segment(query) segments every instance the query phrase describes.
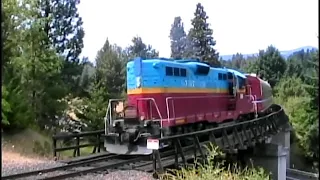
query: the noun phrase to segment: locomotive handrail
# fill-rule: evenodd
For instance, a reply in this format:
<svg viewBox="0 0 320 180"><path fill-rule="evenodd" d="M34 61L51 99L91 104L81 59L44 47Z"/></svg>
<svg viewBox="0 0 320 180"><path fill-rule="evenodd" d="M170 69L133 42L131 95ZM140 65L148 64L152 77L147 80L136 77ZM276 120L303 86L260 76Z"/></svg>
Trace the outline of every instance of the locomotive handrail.
<svg viewBox="0 0 320 180"><path fill-rule="evenodd" d="M250 102L252 102L255 113L257 116L257 110L258 112L257 105L258 104L254 103L256 96L257 95L253 95L251 94L249 95L245 95L247 96L251 97L249 98L253 100Z"/></svg>
<svg viewBox="0 0 320 180"><path fill-rule="evenodd" d="M138 105L138 101L141 100L151 100L154 104L156 108L158 114L160 118L160 125L162 129L162 116L157 104L156 103L155 99L153 98L137 98L136 101L137 101L137 105Z"/></svg>
<svg viewBox="0 0 320 180"><path fill-rule="evenodd" d="M253 102L255 105L259 103L261 103L268 102L272 100L273 96L270 96L270 97L266 99L260 100L256 101L258 100L254 101ZM266 108L262 110L263 112Z"/></svg>
<svg viewBox="0 0 320 180"><path fill-rule="evenodd" d="M254 108L255 112L257 115L258 107L257 109L257 104L267 102L271 100L272 100L273 96L271 96L266 99L260 100L255 100L257 99L255 94L254 96L252 95L247 95L245 96L250 96L250 100L252 97L252 101Z"/></svg>
<svg viewBox="0 0 320 180"><path fill-rule="evenodd" d="M159 139L160 142L167 141L167 140L179 138L184 137L190 136L197 135L210 132L213 131L222 129L227 128L229 128L235 126L234 124L229 124L231 125L227 125L213 128L200 131L192 132L176 135L168 136L160 138ZM260 120L268 118L277 114L283 112L283 108L281 106L277 106L281 108L278 111L274 112L271 113L265 116L257 118L247 121L237 123L236 126L237 126L254 122L260 121Z"/></svg>
<svg viewBox="0 0 320 180"><path fill-rule="evenodd" d="M271 100L272 96L269 97L269 98L261 100L253 101L253 103L261 103L266 102Z"/></svg>
<svg viewBox="0 0 320 180"><path fill-rule="evenodd" d="M108 119L109 126L112 126L113 122L111 122L112 118L112 111L109 111L112 109L111 105L112 107L112 102L123 101L124 103L125 99L109 99L108 105L105 117L104 119L105 123L105 132L106 136L108 134L107 121ZM109 120L108 118L108 114L110 113Z"/></svg>

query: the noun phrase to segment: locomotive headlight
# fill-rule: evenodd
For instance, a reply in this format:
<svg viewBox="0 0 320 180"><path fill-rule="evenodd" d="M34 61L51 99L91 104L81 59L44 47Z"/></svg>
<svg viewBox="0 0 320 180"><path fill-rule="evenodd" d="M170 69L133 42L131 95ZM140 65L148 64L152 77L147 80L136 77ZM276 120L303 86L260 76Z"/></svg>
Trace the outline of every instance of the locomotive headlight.
<svg viewBox="0 0 320 180"><path fill-rule="evenodd" d="M136 77L136 87L139 88L140 88L142 83L141 82L141 77L139 76L140 77Z"/></svg>

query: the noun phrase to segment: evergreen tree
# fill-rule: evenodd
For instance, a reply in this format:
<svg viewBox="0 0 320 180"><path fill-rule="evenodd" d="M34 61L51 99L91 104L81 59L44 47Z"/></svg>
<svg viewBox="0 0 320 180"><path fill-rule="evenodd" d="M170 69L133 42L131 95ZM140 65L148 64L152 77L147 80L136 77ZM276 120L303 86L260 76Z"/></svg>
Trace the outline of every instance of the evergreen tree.
<svg viewBox="0 0 320 180"><path fill-rule="evenodd" d="M303 75L309 72L307 67L309 66L308 62L312 60L312 51L306 50L308 51L300 50L302 51L295 52L287 58L287 68L285 74L287 77L291 77L293 76L301 78L303 81L305 80Z"/></svg>
<svg viewBox="0 0 320 180"><path fill-rule="evenodd" d="M87 59L89 58L83 58L81 64L83 67L79 82L79 93L80 97L88 97L89 95L88 93L90 92L91 84L90 82L93 81L94 76L95 72L95 68L92 63Z"/></svg>
<svg viewBox="0 0 320 180"><path fill-rule="evenodd" d="M155 58L159 56L159 52L154 49L153 49L151 45L146 45L142 40L142 38L137 36L138 37L134 37L132 40L133 45L129 46L128 49L128 53L130 58L132 59L136 57L147 58Z"/></svg>
<svg viewBox="0 0 320 180"><path fill-rule="evenodd" d="M185 50L183 56L184 58L197 59L197 57L193 54L195 54L194 51L193 43L192 42L192 38L190 33L190 29L186 37L185 44Z"/></svg>
<svg viewBox="0 0 320 180"><path fill-rule="evenodd" d="M175 59L182 59L184 56L186 48L186 35L182 21L180 16L174 18L174 22L171 26L170 34L171 44L171 57Z"/></svg>
<svg viewBox="0 0 320 180"><path fill-rule="evenodd" d="M70 62L79 62L79 58L78 58L81 53L83 47L83 43L84 31L82 26L83 22L81 17L79 15L77 6L80 2L80 0L41 0L41 10L42 17L46 18L45 31L50 41L53 45L58 53L64 56L65 61Z"/></svg>
<svg viewBox="0 0 320 180"><path fill-rule="evenodd" d="M215 66L220 66L220 62L218 61L219 57L219 55L214 48L216 44L216 42L212 36L213 32L213 30L209 27L209 23L207 22L208 16L207 16L201 3L198 3L194 15L195 16L192 20L192 27L189 32L188 36L190 43L188 48L192 53L193 57L209 63L210 65Z"/></svg>
<svg viewBox="0 0 320 180"><path fill-rule="evenodd" d="M312 100L311 101L310 105L311 109L318 110L319 108L319 93L318 95L319 89L319 51L317 50L311 54L312 58L309 62L308 60L309 66L307 69L309 71L304 76L306 80L306 84L304 85L306 89Z"/></svg>
<svg viewBox="0 0 320 180"><path fill-rule="evenodd" d="M275 86L277 82L279 82L282 77L283 76L286 69L286 63L284 59L276 48L272 46L270 46L265 50L267 51L261 50L259 53L258 61L256 61L256 71L259 76L264 79L268 81L273 88Z"/></svg>
<svg viewBox="0 0 320 180"><path fill-rule="evenodd" d="M44 30L47 35L48 43L52 44L58 54L64 58L62 69L61 76L65 84L71 92L77 92L80 76L82 71L82 67L79 63L79 55L81 54L83 46L84 46L83 42L84 32L82 25L83 24L82 19L79 15L77 6L80 2L80 0L40 0L41 10L41 16L46 19L45 24Z"/></svg>
<svg viewBox="0 0 320 180"><path fill-rule="evenodd" d="M319 159L319 148L318 144L319 140L319 51L317 50L313 52L312 53L312 58L310 62L309 60L309 72L306 76L306 84L305 86L308 93L310 97L310 100L307 107L308 117L307 119L303 119L308 122L309 128L305 129L307 134L306 141L305 145L306 144L305 148L307 151L307 155L311 161L312 160L315 163L317 168L319 168L319 165L316 159Z"/></svg>
<svg viewBox="0 0 320 180"><path fill-rule="evenodd" d="M96 67L95 74L92 79L93 82L90 86L88 94L89 97L84 99L87 105L88 105L83 114L85 120L86 119L89 126L89 130L95 130L103 128L103 119L107 110L108 102L110 98L121 98L125 83L125 75L124 77L125 64L127 60L121 48L115 45L111 45L107 38L103 47L98 51L96 59Z"/></svg>
<svg viewBox="0 0 320 180"><path fill-rule="evenodd" d="M2 26L6 32L2 35L5 37L4 45L5 49L4 54L5 59L4 66L4 76L6 77L3 83L5 85L7 92L5 99L11 110L6 117L10 124L10 128L23 128L37 123L43 128L55 122L55 117L60 115L63 108L63 104L57 100L62 97L60 92L64 91L56 78L60 76L61 61L51 45L47 43L46 33L43 31L45 18L39 17L39 6L37 1L33 0L21 1L13 0L11 1L4 1L4 17L2 22Z"/></svg>
<svg viewBox="0 0 320 180"><path fill-rule="evenodd" d="M96 78L100 85L107 88L108 96L110 96L113 98L120 98L122 92L124 88L125 79L124 72L126 59L124 59L121 48L115 45L111 45L107 39L104 45L101 50L98 51L96 59Z"/></svg>
<svg viewBox="0 0 320 180"><path fill-rule="evenodd" d="M109 95L107 91L107 87L104 86L100 84L102 82L100 82L96 79L92 82L92 87L89 92L89 98L85 98L85 99L84 103L88 106L84 109L83 114L77 114L77 116L82 117L80 118L85 119L88 126L86 130L91 131L97 130L99 129L103 129L104 125L104 119L107 109L108 105Z"/></svg>
<svg viewBox="0 0 320 180"><path fill-rule="evenodd" d="M246 66L246 62L245 59L241 53L237 53L233 55L231 60L232 66L232 68L239 70L242 70L244 66L245 67Z"/></svg>

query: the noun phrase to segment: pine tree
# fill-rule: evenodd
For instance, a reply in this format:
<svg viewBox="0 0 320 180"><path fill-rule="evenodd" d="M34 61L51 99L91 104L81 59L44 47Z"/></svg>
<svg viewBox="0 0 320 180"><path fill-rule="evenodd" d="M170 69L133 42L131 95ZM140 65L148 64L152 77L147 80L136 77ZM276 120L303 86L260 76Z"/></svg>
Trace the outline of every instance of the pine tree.
<svg viewBox="0 0 320 180"><path fill-rule="evenodd" d="M95 68L93 64L87 59L89 58L83 58L81 64L83 67L79 82L79 93L80 97L88 97L89 95L91 83L90 83L93 79L95 72Z"/></svg>
<svg viewBox="0 0 320 180"><path fill-rule="evenodd" d="M61 77L68 88L71 92L77 92L79 82L82 70L82 66L78 63L80 62L79 57L81 53L84 46L83 42L84 32L82 25L83 23L82 19L79 15L77 6L80 2L80 0L40 0L41 17L46 18L44 30L47 36L47 43L52 45L55 49L57 53L64 58L61 74Z"/></svg>
<svg viewBox="0 0 320 180"><path fill-rule="evenodd" d="M89 94L88 92L89 97L84 99L87 105L88 105L83 114L84 117L87 121L90 130L94 130L103 128L103 119L107 110L108 102L110 98L116 99L121 98L125 83L125 78L124 74L126 58L123 54L122 49L116 45L111 45L108 38L102 48L98 52L96 58L96 69L90 87Z"/></svg>
<svg viewBox="0 0 320 180"><path fill-rule="evenodd" d="M284 59L281 55L278 49L277 50L274 46L270 46L265 50L267 51L261 50L259 53L258 61L254 62L256 63L256 70L258 75L262 78L268 81L273 88L280 80L284 74L284 73L286 69L286 63Z"/></svg>
<svg viewBox="0 0 320 180"><path fill-rule="evenodd" d="M103 129L104 123L104 117L106 113L108 105L108 101L110 97L107 91L107 87L103 86L97 79L93 81L91 90L90 90L89 94L89 98L85 98L85 103L87 106L84 110L83 114L77 114L77 116L79 116L86 120L86 124L87 122L89 128L85 129L91 131L99 129Z"/></svg>
<svg viewBox="0 0 320 180"><path fill-rule="evenodd" d="M184 56L186 48L186 34L184 28L184 24L183 26L182 20L180 16L174 18L174 22L171 26L170 34L171 44L171 57L175 59L182 59Z"/></svg>
<svg viewBox="0 0 320 180"><path fill-rule="evenodd" d="M315 163L315 159L319 159L319 148L318 144L319 140L319 51L317 50L311 53L311 60L307 62L308 64L308 73L304 75L305 77L305 82L304 86L306 90L309 95L310 99L305 108L307 113L307 118L303 119L305 123L307 128L304 129L305 135L302 140L304 143L304 149L306 150L306 154L309 159ZM320 166L316 163L317 168Z"/></svg>
<svg viewBox="0 0 320 180"><path fill-rule="evenodd" d="M80 0L41 0L41 10L42 17L47 19L45 26L45 31L50 41L56 49L57 53L64 56L65 61L70 62L79 62L78 58L81 53L83 47L83 43L84 31L82 26L83 22L79 14L77 6L80 2Z"/></svg>
<svg viewBox="0 0 320 180"><path fill-rule="evenodd" d="M304 76L306 80L306 84L304 85L307 91L311 98L310 108L317 110L319 109L319 93L318 95L319 89L319 52L317 49L317 51L311 53L312 59L307 63L309 64L307 69L308 73L307 72Z"/></svg>
<svg viewBox="0 0 320 180"><path fill-rule="evenodd" d="M245 67L246 63L245 59L241 53L237 53L233 55L231 60L232 66L232 68L239 70L241 69L242 71L244 67Z"/></svg>
<svg viewBox="0 0 320 180"><path fill-rule="evenodd" d="M103 86L107 88L109 96L112 98L120 98L122 92L124 88L125 79L124 72L125 62L127 60L123 57L121 48L115 45L111 45L107 39L103 47L98 51L96 59L96 77L101 86Z"/></svg>
<svg viewBox="0 0 320 180"><path fill-rule="evenodd" d="M285 74L287 77L291 77L293 76L301 78L304 82L305 81L305 77L303 75L308 73L308 68L305 68L309 66L309 61L312 61L312 55L313 51L308 51L310 50L304 51L306 50L300 50L302 51L295 52L287 58L287 68Z"/></svg>
<svg viewBox="0 0 320 180"><path fill-rule="evenodd" d="M216 42L212 36L213 32L213 30L209 27L209 23L207 21L209 17L207 16L203 6L199 3L198 2L194 16L196 16L192 20L192 27L189 32L188 37L190 42L188 49L192 52L191 54L196 58L209 63L210 65L215 66L220 66L219 57L219 55L214 48L216 44Z"/></svg>
<svg viewBox="0 0 320 180"><path fill-rule="evenodd" d="M147 58L155 58L159 56L159 52L154 49L153 49L151 45L147 45L143 42L141 37L137 36L138 37L134 37L132 40L133 45L129 46L128 49L128 53L130 58L132 59L136 57Z"/></svg>
<svg viewBox="0 0 320 180"><path fill-rule="evenodd" d="M5 68L4 75L6 78L4 82L7 92L6 100L10 106L11 111L7 115L7 119L10 123L10 128L25 128L36 123L42 128L51 126L55 122L56 116L61 115L64 104L58 101L62 96L63 88L59 82L61 64L61 60L57 55L53 47L47 43L47 37L44 31L44 22L48 19L39 16L39 6L38 1L34 0L18 1L18 0L4 1L5 9L4 15L6 16L3 20L2 27L8 32L2 37L6 37L4 42L6 59L4 64Z"/></svg>

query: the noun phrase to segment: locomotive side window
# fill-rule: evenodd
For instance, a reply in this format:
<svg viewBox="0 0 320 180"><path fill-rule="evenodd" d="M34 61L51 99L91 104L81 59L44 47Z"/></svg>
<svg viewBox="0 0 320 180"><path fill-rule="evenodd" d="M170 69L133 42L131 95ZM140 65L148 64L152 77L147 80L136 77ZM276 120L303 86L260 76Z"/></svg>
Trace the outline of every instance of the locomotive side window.
<svg viewBox="0 0 320 180"><path fill-rule="evenodd" d="M179 68L174 68L174 76L180 76Z"/></svg>
<svg viewBox="0 0 320 180"><path fill-rule="evenodd" d="M206 66L198 65L196 66L196 70L195 74L200 75L208 75L209 71L210 71L210 67Z"/></svg>
<svg viewBox="0 0 320 180"><path fill-rule="evenodd" d="M169 76L173 76L173 68L171 67L166 67L166 75Z"/></svg>
<svg viewBox="0 0 320 180"><path fill-rule="evenodd" d="M227 74L223 74L222 77L223 80L227 80Z"/></svg>
<svg viewBox="0 0 320 180"><path fill-rule="evenodd" d="M222 80L222 74L220 73L218 73L218 80Z"/></svg>
<svg viewBox="0 0 320 180"><path fill-rule="evenodd" d="M172 76L185 77L187 76L187 72L186 69L182 68L170 67L166 67L166 75L168 76Z"/></svg>
<svg viewBox="0 0 320 180"><path fill-rule="evenodd" d="M180 74L182 77L186 77L187 71L186 73L186 69L181 68L180 70Z"/></svg>

